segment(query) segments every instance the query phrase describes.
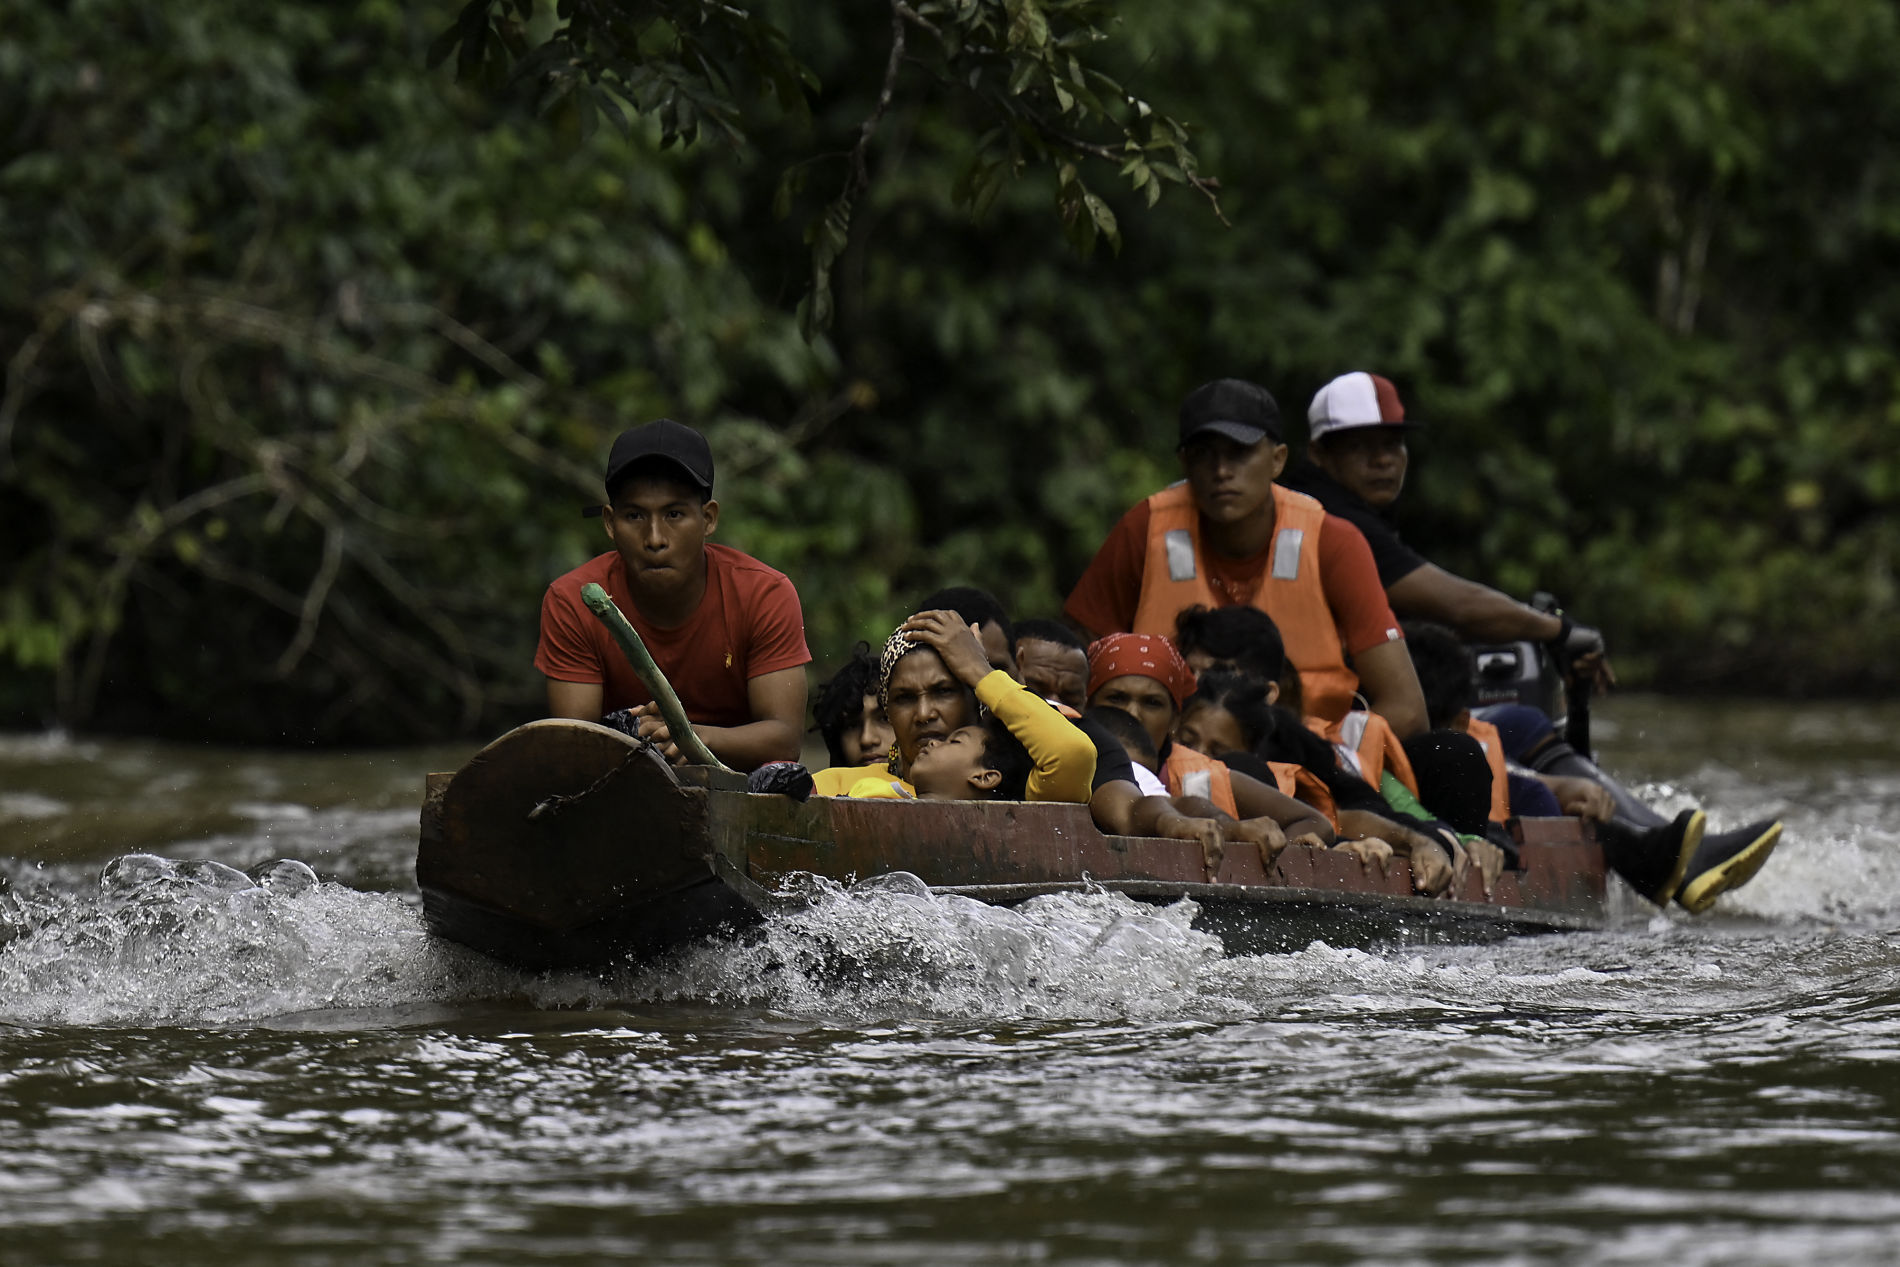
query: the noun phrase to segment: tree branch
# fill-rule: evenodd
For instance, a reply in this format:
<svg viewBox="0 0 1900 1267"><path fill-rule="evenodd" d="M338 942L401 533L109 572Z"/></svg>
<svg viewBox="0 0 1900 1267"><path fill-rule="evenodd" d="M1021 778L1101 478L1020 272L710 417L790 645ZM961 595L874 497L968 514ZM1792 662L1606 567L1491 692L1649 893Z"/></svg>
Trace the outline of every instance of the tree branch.
<svg viewBox="0 0 1900 1267"><path fill-rule="evenodd" d="M319 619L338 574L344 553L345 534L341 526L333 524L326 533L323 554L319 567L302 601L298 631L276 663L275 672L280 677L287 677L300 661L314 640Z"/></svg>

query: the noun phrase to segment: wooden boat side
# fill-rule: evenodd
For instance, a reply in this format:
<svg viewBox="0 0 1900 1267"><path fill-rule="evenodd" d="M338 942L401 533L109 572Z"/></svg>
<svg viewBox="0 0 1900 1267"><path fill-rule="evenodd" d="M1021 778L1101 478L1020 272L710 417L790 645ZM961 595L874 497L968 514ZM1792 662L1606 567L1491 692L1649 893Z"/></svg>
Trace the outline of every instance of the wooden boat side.
<svg viewBox="0 0 1900 1267"><path fill-rule="evenodd" d="M1518 827L1526 869L1503 875L1488 898L1474 872L1454 895L1428 900L1414 895L1407 863L1369 869L1344 852L1290 846L1266 869L1254 849L1231 849L1211 876L1194 842L1103 835L1080 805L1021 803L927 803L816 798L806 802L746 793L737 775L669 767L648 748L605 726L552 719L517 728L488 746L453 777L431 776L416 870L427 922L437 934L528 968L589 967L654 955L708 933L746 926L776 903L771 891L793 871L846 880L906 870L936 889L1003 904L1098 884L1150 903L1192 898L1202 906L1201 922L1237 953L1302 945L1318 936L1335 942L1455 936L1461 939L1590 927L1601 919L1605 881L1601 849L1581 837L1574 820L1524 820Z"/></svg>
<svg viewBox="0 0 1900 1267"><path fill-rule="evenodd" d="M818 798L804 803L712 791L708 811L714 847L727 864L768 888L793 871L845 879L906 870L934 888L1007 904L1046 892L1073 891L1092 883L1150 901L1190 898L1227 909L1233 917L1291 921L1303 907L1308 927L1354 924L1373 937L1428 927L1476 936L1586 928L1600 925L1606 880L1600 847L1585 839L1575 820L1522 820L1516 824L1524 870L1501 875L1488 896L1474 868L1456 893L1429 900L1414 893L1409 863L1396 859L1382 872L1341 851L1288 846L1267 869L1254 849L1230 849L1213 875L1207 874L1197 843L1102 834L1081 805L1022 803L918 803Z"/></svg>
<svg viewBox="0 0 1900 1267"><path fill-rule="evenodd" d="M491 743L450 779L437 780L426 798L416 870L427 923L436 934L528 968L585 967L652 955L711 932L756 922L759 914L733 887L720 881L709 866L706 789L684 786L657 753L616 731L588 723L549 718L517 728Z"/></svg>

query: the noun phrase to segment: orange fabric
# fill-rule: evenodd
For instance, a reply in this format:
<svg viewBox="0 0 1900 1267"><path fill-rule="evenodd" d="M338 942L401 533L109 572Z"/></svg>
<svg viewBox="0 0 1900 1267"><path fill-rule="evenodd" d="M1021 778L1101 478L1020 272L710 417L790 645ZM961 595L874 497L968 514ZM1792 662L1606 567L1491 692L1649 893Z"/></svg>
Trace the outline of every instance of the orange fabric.
<svg viewBox="0 0 1900 1267"><path fill-rule="evenodd" d="M1334 829L1338 830L1336 803L1323 780L1305 767L1296 763L1267 762L1275 776L1277 787L1283 794L1296 799L1320 812Z"/></svg>
<svg viewBox="0 0 1900 1267"><path fill-rule="evenodd" d="M1233 792L1231 777L1225 764L1178 743L1171 744L1169 755L1162 768L1161 774L1171 795L1204 795L1223 811L1238 819L1239 813ZM1184 790L1190 776L1203 772L1209 777L1206 792Z"/></svg>
<svg viewBox="0 0 1900 1267"><path fill-rule="evenodd" d="M1467 724L1467 733L1480 743L1492 773L1490 820L1499 823L1505 823L1510 816L1509 803L1509 787L1505 756L1501 737L1495 726L1472 717Z"/></svg>
<svg viewBox="0 0 1900 1267"><path fill-rule="evenodd" d="M1370 711L1355 709L1338 722L1311 716L1302 718L1307 728L1333 745L1342 758L1341 764L1378 790L1383 771L1389 770L1414 796L1418 795L1416 777L1401 743L1383 717Z"/></svg>
<svg viewBox="0 0 1900 1267"><path fill-rule="evenodd" d="M1346 651L1350 656L1392 641L1399 635L1369 540L1356 524L1328 513L1318 547L1324 592ZM1078 626L1097 635L1132 629L1140 603L1151 509L1147 498L1135 503L1116 523L1064 602L1063 612ZM1209 584L1224 596L1223 605L1233 605L1257 586L1259 574L1270 565L1272 541L1249 558L1231 558L1211 552L1202 559Z"/></svg>
<svg viewBox="0 0 1900 1267"><path fill-rule="evenodd" d="M1250 594L1235 596L1270 615L1280 630L1288 657L1300 673L1306 710L1330 720L1342 718L1351 706L1359 681L1345 663L1338 628L1327 600L1319 559L1320 535L1327 516L1317 500L1277 485L1273 486L1276 526L1268 557ZM1216 608L1230 603L1208 583L1199 529L1199 513L1188 485L1179 483L1148 498L1149 518L1141 594L1133 625L1135 632L1173 636L1178 613L1196 603ZM1168 536L1180 531L1191 546L1192 574L1179 580L1170 564ZM1298 533L1297 563L1290 578L1275 575L1283 541L1292 544L1291 533Z"/></svg>

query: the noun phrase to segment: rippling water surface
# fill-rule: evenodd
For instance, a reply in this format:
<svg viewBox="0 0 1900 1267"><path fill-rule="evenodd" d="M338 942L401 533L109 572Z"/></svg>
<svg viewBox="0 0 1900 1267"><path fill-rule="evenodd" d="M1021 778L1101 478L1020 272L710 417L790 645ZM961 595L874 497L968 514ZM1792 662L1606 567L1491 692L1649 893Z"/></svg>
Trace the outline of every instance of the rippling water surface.
<svg viewBox="0 0 1900 1267"><path fill-rule="evenodd" d="M1605 756L1665 807L1705 803L1719 827L1778 812L1790 831L1762 875L1703 919L1658 913L1624 892L1608 933L1369 953L1317 943L1295 954L1225 959L1184 908L1154 910L1108 895L1046 899L1006 912L889 883L815 889L810 909L772 921L762 938L704 947L674 964L608 979L526 977L425 937L409 879L421 772L457 766L469 751L313 757L0 737L0 824L14 893L0 913L16 932L0 963L0 1262L160 1262L1197 1263L1886 1263L1900 1254L1900 707L1804 708L1617 701L1599 727Z"/></svg>

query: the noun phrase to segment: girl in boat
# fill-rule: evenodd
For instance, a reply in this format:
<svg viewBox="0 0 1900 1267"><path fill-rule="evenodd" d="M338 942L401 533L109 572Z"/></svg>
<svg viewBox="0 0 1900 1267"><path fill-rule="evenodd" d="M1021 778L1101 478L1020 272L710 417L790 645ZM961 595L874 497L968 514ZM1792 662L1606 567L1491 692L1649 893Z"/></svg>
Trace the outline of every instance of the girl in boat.
<svg viewBox="0 0 1900 1267"><path fill-rule="evenodd" d="M812 780L819 795L917 796L920 790L910 777L926 746L933 748L966 730L982 730L982 736L963 735L950 751L924 760L931 795L947 795L961 788L994 796L1013 791L1015 800L1089 802L1095 758L1095 745L1052 707L990 662L975 632L954 612L932 609L909 617L887 642L879 666L879 700L896 737L886 774L867 779L863 766L816 771ZM991 763L983 768L998 777L957 783L945 767L965 757ZM1008 738L1021 745L1028 760L1018 788L1005 755ZM1001 724L987 729L984 712Z"/></svg>

